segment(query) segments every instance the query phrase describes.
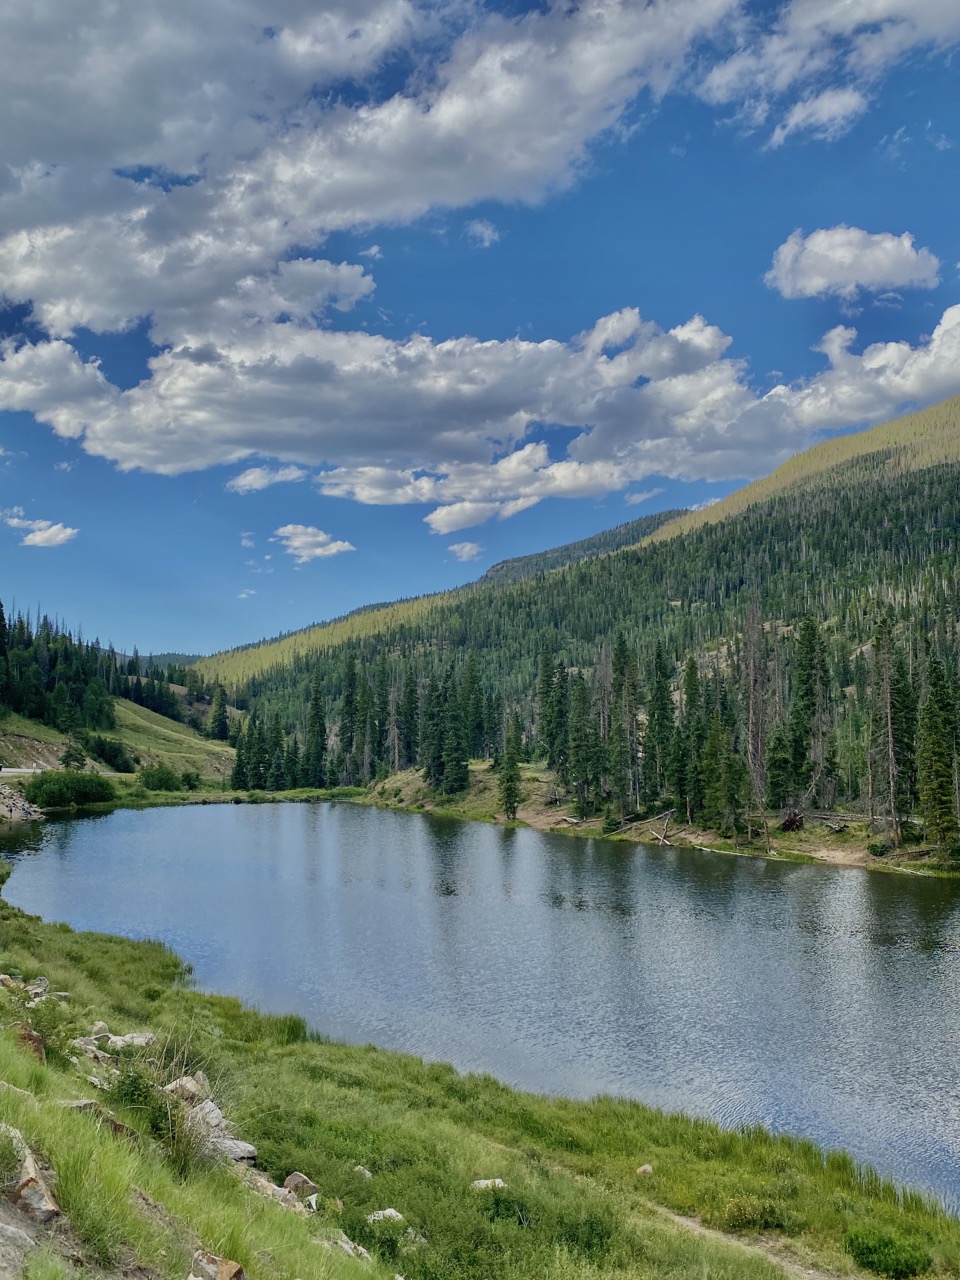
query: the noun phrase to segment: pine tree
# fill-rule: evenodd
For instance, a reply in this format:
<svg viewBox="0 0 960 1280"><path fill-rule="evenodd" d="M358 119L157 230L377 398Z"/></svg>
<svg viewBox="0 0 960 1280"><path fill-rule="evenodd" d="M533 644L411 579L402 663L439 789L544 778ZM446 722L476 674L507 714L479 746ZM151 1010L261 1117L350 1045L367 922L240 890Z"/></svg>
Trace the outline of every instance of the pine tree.
<svg viewBox="0 0 960 1280"><path fill-rule="evenodd" d="M398 709L398 726L400 769L406 769L414 765L417 759L419 740L419 702L416 678L412 669L408 669L403 684Z"/></svg>
<svg viewBox="0 0 960 1280"><path fill-rule="evenodd" d="M940 850L952 849L960 833L954 787L956 760L956 711L942 664L937 657L930 659L927 675L927 693L920 710L917 744L917 761L919 780L920 810L927 839L935 843Z"/></svg>
<svg viewBox="0 0 960 1280"><path fill-rule="evenodd" d="M300 780L302 786L320 788L326 784L325 768L326 746L326 724L321 676L319 668L315 673L311 688L307 724L306 739L300 767Z"/></svg>
<svg viewBox="0 0 960 1280"><path fill-rule="evenodd" d="M237 790L245 790L249 787L246 763L245 734L241 734L236 743L236 752L230 780L231 788Z"/></svg>
<svg viewBox="0 0 960 1280"><path fill-rule="evenodd" d="M467 789L469 781L468 759L461 694L452 667L445 681L442 742L442 776L440 788L445 794L457 794Z"/></svg>
<svg viewBox="0 0 960 1280"><path fill-rule="evenodd" d="M568 779L574 795L575 813L582 819L589 816L593 808L593 790L596 765L594 742L594 723L591 715L590 696L582 674L578 671L570 682L569 743L567 758Z"/></svg>
<svg viewBox="0 0 960 1280"><path fill-rule="evenodd" d="M217 684L214 690L208 722L208 736L213 739L223 741L227 740L229 729L228 723L226 695L222 686Z"/></svg>
<svg viewBox="0 0 960 1280"><path fill-rule="evenodd" d="M514 821L520 801L520 755L522 734L519 716L514 713L507 724L505 743L499 771L499 794L500 804L508 821Z"/></svg>

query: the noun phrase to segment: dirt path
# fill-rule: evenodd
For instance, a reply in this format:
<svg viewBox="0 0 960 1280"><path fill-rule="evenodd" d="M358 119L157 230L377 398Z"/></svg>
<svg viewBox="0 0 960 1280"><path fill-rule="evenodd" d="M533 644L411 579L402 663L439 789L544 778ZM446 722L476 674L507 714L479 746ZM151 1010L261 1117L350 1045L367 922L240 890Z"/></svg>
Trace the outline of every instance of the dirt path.
<svg viewBox="0 0 960 1280"><path fill-rule="evenodd" d="M799 1262L790 1256L780 1242L760 1242L752 1243L705 1226L698 1219L682 1216L645 1199L644 1204L658 1215L691 1232L715 1242L738 1248L756 1257L763 1258L781 1268L787 1275L804 1280L841 1280L837 1273L825 1271Z"/></svg>

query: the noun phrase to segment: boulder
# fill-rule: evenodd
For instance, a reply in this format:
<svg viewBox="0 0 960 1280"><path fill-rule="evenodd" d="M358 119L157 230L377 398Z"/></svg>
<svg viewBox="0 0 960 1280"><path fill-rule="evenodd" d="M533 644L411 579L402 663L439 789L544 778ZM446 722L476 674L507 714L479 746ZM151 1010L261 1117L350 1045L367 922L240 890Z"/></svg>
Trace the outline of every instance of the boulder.
<svg viewBox="0 0 960 1280"><path fill-rule="evenodd" d="M222 1157L240 1163L255 1164L257 1157L257 1149L251 1144L229 1136L225 1134L212 1135L208 1141L208 1149L212 1155Z"/></svg>
<svg viewBox="0 0 960 1280"><path fill-rule="evenodd" d="M10 990L23 990L24 984L20 981L7 974L0 974L0 986Z"/></svg>
<svg viewBox="0 0 960 1280"><path fill-rule="evenodd" d="M101 1036L108 1036L111 1034L108 1026L105 1022L98 1020L93 1025L90 1032L90 1037L95 1039Z"/></svg>
<svg viewBox="0 0 960 1280"><path fill-rule="evenodd" d="M254 1173L249 1175L249 1181L253 1189L266 1198L274 1200L284 1207L300 1214L304 1215L308 1212L292 1190L277 1186L268 1179L258 1174Z"/></svg>
<svg viewBox="0 0 960 1280"><path fill-rule="evenodd" d="M357 1258L367 1262L372 1262L372 1257L365 1249L348 1238L344 1232L340 1231L334 1234L320 1238L315 1242L322 1247L330 1250L339 1249L351 1257Z"/></svg>
<svg viewBox="0 0 960 1280"><path fill-rule="evenodd" d="M295 1171L285 1179L283 1187L297 1196L302 1202L318 1193L319 1189L305 1174Z"/></svg>
<svg viewBox="0 0 960 1280"><path fill-rule="evenodd" d="M653 1175L653 1167L649 1164L644 1164L637 1169L637 1174L641 1176Z"/></svg>
<svg viewBox="0 0 960 1280"><path fill-rule="evenodd" d="M49 980L45 977L39 977L26 984L25 990L35 1001L46 997L49 989Z"/></svg>
<svg viewBox="0 0 960 1280"><path fill-rule="evenodd" d="M191 1121L195 1124L210 1130L225 1130L225 1119L221 1111L211 1099L207 1099L191 1108L189 1114Z"/></svg>
<svg viewBox="0 0 960 1280"><path fill-rule="evenodd" d="M200 1250L195 1253L191 1266L191 1273L187 1280L245 1280L245 1274L243 1268L235 1262L221 1258L213 1254Z"/></svg>
<svg viewBox="0 0 960 1280"><path fill-rule="evenodd" d="M37 1223L45 1223L59 1215L59 1207L43 1179L36 1160L19 1130L0 1123L0 1132L11 1138L18 1160L18 1168L8 1193L12 1204Z"/></svg>
<svg viewBox="0 0 960 1280"><path fill-rule="evenodd" d="M148 1047L154 1044L157 1036L149 1032L140 1033L128 1033L121 1036L109 1035L106 1043L108 1049L117 1052L129 1047Z"/></svg>
<svg viewBox="0 0 960 1280"><path fill-rule="evenodd" d="M354 1167L353 1171L365 1179L369 1180L373 1178L372 1172L364 1166L358 1164L358 1165Z"/></svg>
<svg viewBox="0 0 960 1280"><path fill-rule="evenodd" d="M118 1061L117 1057L104 1051L92 1037L81 1037L71 1041L70 1044L99 1065L116 1065Z"/></svg>
<svg viewBox="0 0 960 1280"><path fill-rule="evenodd" d="M476 1180L471 1183L471 1188L475 1190L500 1189L504 1189L508 1186L505 1181L498 1177L496 1178L480 1179Z"/></svg>
<svg viewBox="0 0 960 1280"><path fill-rule="evenodd" d="M388 1208L376 1211L367 1216L367 1223L374 1224L385 1221L403 1222L404 1218L398 1211L392 1208Z"/></svg>
<svg viewBox="0 0 960 1280"><path fill-rule="evenodd" d="M197 1079L188 1075L180 1077L164 1086L164 1091L184 1102L192 1103L203 1100L206 1095Z"/></svg>
<svg viewBox="0 0 960 1280"><path fill-rule="evenodd" d="M115 1134L136 1143L140 1143L140 1135L137 1130L119 1120L95 1099L81 1099L79 1100L61 1100L58 1105L65 1108L80 1113L94 1115L98 1122L106 1126Z"/></svg>

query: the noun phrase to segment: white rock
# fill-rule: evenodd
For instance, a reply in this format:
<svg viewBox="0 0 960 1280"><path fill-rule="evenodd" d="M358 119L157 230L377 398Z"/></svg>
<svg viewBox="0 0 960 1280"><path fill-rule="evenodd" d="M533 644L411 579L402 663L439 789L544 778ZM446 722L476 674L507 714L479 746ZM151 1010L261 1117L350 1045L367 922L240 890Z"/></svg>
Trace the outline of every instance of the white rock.
<svg viewBox="0 0 960 1280"><path fill-rule="evenodd" d="M404 1218L398 1211L392 1208L388 1208L372 1212L367 1218L368 1223L372 1224L383 1221L388 1221L403 1222Z"/></svg>
<svg viewBox="0 0 960 1280"><path fill-rule="evenodd" d="M96 1038L102 1035L107 1036L111 1035L108 1025L104 1022L99 1020L93 1024L90 1033L91 1038Z"/></svg>
<svg viewBox="0 0 960 1280"><path fill-rule="evenodd" d="M505 1189L507 1186L506 1182L500 1178L491 1178L489 1179L480 1179L476 1180L471 1183L471 1188L475 1190L498 1189Z"/></svg>
<svg viewBox="0 0 960 1280"><path fill-rule="evenodd" d="M366 1262L372 1262L372 1258L368 1251L351 1240L341 1231L333 1235L318 1239L317 1243L327 1249L340 1249L350 1257L359 1258Z"/></svg>
<svg viewBox="0 0 960 1280"><path fill-rule="evenodd" d="M243 1162L251 1164L255 1163L257 1156L257 1149L251 1144L229 1136L214 1134L209 1140L209 1149L212 1155L219 1155L239 1163Z"/></svg>
<svg viewBox="0 0 960 1280"><path fill-rule="evenodd" d="M368 1180L373 1178L372 1172L364 1166L357 1164L352 1171L358 1174Z"/></svg>
<svg viewBox="0 0 960 1280"><path fill-rule="evenodd" d="M189 1113L191 1121L208 1129L223 1129L225 1125L225 1120L221 1111L211 1099L207 1099L191 1109Z"/></svg>
<svg viewBox="0 0 960 1280"><path fill-rule="evenodd" d="M199 1082L192 1076L182 1076L164 1086L164 1091L185 1102L191 1103L203 1099L204 1093Z"/></svg>

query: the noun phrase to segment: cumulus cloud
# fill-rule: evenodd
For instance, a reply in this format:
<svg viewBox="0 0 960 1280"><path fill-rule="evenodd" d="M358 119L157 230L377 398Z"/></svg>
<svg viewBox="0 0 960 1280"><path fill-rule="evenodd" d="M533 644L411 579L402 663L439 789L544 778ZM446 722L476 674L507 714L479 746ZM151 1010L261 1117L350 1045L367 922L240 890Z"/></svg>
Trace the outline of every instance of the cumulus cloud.
<svg viewBox="0 0 960 1280"><path fill-rule="evenodd" d="M262 490L275 484L300 481L308 475L308 471L296 466L290 465L278 468L260 467L250 468L232 478L225 487L228 491L243 494Z"/></svg>
<svg viewBox="0 0 960 1280"><path fill-rule="evenodd" d="M831 294L852 302L861 290L876 293L903 288L935 288L939 282L939 260L928 248L916 248L912 234L873 233L841 224L831 228L817 230L806 236L798 229L776 250L771 267L764 278L767 284L786 298L818 297Z"/></svg>
<svg viewBox="0 0 960 1280"><path fill-rule="evenodd" d="M487 249L500 240L500 233L497 227L487 219L475 219L468 222L465 229L466 234L471 241L480 248Z"/></svg>
<svg viewBox="0 0 960 1280"><path fill-rule="evenodd" d="M348 541L336 541L327 533L315 527L298 524L288 524L277 529L274 536L281 541L287 554L293 557L298 565L303 565L315 559L331 557L356 548Z"/></svg>
<svg viewBox="0 0 960 1280"><path fill-rule="evenodd" d="M15 507L3 512L3 518L8 527L23 533L20 545L47 548L60 546L72 540L80 530L45 519L29 519L24 516L23 508Z"/></svg>
<svg viewBox="0 0 960 1280"><path fill-rule="evenodd" d="M481 553L483 549L481 545L474 542L465 541L449 545L448 549L460 562L468 562L477 559Z"/></svg>

